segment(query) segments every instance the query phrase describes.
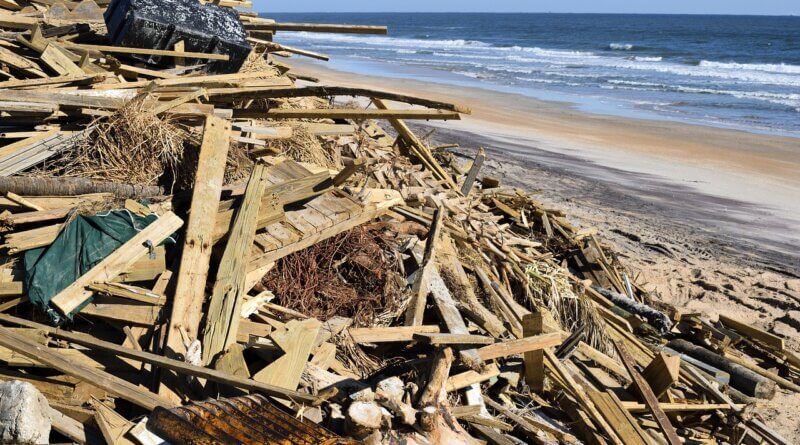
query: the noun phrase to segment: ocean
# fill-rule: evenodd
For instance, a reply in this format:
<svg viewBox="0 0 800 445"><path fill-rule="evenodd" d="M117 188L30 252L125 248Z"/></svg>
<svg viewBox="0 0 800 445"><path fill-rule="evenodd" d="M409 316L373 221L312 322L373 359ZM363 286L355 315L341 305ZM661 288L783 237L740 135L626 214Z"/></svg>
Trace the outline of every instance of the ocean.
<svg viewBox="0 0 800 445"><path fill-rule="evenodd" d="M635 117L668 119L747 131L800 137L800 17L661 15L576 14L401 13L265 13L279 21L387 25L389 36L370 36L293 32L280 32L275 41L331 55L330 68L369 74L388 75L515 92L543 99L568 101L587 111Z"/></svg>

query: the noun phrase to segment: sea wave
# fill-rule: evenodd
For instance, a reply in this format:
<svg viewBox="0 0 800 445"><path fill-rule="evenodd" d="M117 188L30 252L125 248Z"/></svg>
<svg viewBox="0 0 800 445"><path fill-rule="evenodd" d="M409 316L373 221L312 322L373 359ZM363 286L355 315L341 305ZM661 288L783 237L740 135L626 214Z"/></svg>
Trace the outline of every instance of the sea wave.
<svg viewBox="0 0 800 445"><path fill-rule="evenodd" d="M630 51L634 49L636 47L632 44L628 43L611 43L607 46L610 50L621 51Z"/></svg>
<svg viewBox="0 0 800 445"><path fill-rule="evenodd" d="M638 56L634 56L631 60L646 62L659 62L663 60L663 57L656 57Z"/></svg>
<svg viewBox="0 0 800 445"><path fill-rule="evenodd" d="M705 88L681 85L671 85L660 83L614 79L610 79L607 81L612 87L633 90L659 91L709 95L720 95L729 96L740 99L746 99L764 101L789 107L796 111L800 111L800 94L794 93L779 93L764 91L750 91L723 89Z"/></svg>
<svg viewBox="0 0 800 445"><path fill-rule="evenodd" d="M753 64L730 62L719 62L703 60L698 65L702 67L737 70L742 70L761 71L774 73L791 74L800 74L800 66L787 64Z"/></svg>

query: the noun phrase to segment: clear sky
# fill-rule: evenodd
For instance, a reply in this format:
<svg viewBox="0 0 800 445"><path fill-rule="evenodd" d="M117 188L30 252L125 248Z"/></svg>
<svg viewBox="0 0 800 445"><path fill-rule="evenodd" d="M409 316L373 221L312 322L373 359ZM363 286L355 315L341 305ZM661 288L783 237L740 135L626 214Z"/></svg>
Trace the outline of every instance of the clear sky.
<svg viewBox="0 0 800 445"><path fill-rule="evenodd" d="M758 14L779 15L800 14L800 0L604 0L419 0L387 1L383 0L254 0L256 10L266 12L594 12L617 13L660 13L683 14Z"/></svg>

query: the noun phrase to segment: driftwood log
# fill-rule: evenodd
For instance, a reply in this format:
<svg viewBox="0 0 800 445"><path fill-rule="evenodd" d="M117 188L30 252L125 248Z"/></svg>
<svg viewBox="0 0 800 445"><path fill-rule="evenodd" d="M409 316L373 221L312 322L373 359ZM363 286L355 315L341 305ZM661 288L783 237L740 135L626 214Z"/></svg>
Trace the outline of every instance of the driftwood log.
<svg viewBox="0 0 800 445"><path fill-rule="evenodd" d="M668 347L729 373L731 386L737 389L747 395L763 399L773 399L776 389L776 383L771 380L767 379L744 367L732 362L723 356L703 347L695 345L685 340L680 339L676 339L668 342Z"/></svg>
<svg viewBox="0 0 800 445"><path fill-rule="evenodd" d="M5 193L11 192L23 196L72 196L95 193L111 193L120 198L134 199L148 197L160 196L164 194L162 187L154 186L116 183L95 181L83 178L50 178L28 177L0 177L0 192Z"/></svg>

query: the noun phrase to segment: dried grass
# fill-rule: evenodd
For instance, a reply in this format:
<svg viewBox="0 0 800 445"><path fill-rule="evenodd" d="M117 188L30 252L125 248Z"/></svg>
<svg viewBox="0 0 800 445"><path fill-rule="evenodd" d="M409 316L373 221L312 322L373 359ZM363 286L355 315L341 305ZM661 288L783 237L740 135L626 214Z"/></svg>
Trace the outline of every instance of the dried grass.
<svg viewBox="0 0 800 445"><path fill-rule="evenodd" d="M193 137L190 133L167 119L162 119L150 111L147 97L142 96L129 102L109 117L96 120L91 126L93 130L88 138L64 152L44 169L48 175L56 175L87 178L115 182L150 185L165 185L171 189L175 179L179 177L184 155L184 144ZM165 184L163 179L167 179L173 183Z"/></svg>
<svg viewBox="0 0 800 445"><path fill-rule="evenodd" d="M130 101L111 116L97 119L90 126L92 130L89 137L45 163L29 174L34 175L78 177L111 182L161 186L169 192L192 188L197 167L201 134L194 133L166 118L159 117L150 111L151 98L143 96ZM225 184L240 181L248 177L253 165L246 148L243 144L232 143L228 152L225 176Z"/></svg>
<svg viewBox="0 0 800 445"><path fill-rule="evenodd" d="M582 292L576 293L564 271L545 262L539 262L529 265L526 269L529 290L532 302L536 307L543 308L549 311L559 323L563 329L569 332L574 332L582 326L586 326L586 338L588 344L602 351L614 351L605 331L605 323L592 302Z"/></svg>
<svg viewBox="0 0 800 445"><path fill-rule="evenodd" d="M404 301L397 274L398 268L389 240L385 238L381 230L362 226L324 241L279 260L275 268L263 278L262 283L264 287L273 291L276 296L277 304L324 321L336 316L352 317L354 326L388 325L401 313L399 309Z"/></svg>
<svg viewBox="0 0 800 445"><path fill-rule="evenodd" d="M293 133L290 139L275 140L269 141L267 147L289 158L299 162L305 162L332 169L338 169L342 168L340 161L333 151L322 144L318 137L310 132L306 124L299 122L287 124L293 128Z"/></svg>

